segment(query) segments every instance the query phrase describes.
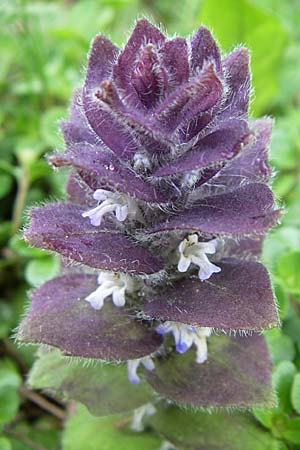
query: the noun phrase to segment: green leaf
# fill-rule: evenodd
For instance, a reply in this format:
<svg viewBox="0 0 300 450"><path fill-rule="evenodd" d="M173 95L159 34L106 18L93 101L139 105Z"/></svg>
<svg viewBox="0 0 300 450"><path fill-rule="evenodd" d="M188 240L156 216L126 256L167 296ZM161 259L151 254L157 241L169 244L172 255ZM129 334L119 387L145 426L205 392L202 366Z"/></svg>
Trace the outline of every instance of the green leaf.
<svg viewBox="0 0 300 450"><path fill-rule="evenodd" d="M288 226L286 225L276 229L269 234L264 241L263 252L263 261L271 270L274 266L274 262L277 262L281 255L290 251L300 249L300 232L296 223L294 226ZM290 219L291 210L289 210L288 213L284 218L285 224L288 218ZM295 215L298 219L298 214L300 211L296 211ZM284 279L282 283L284 287Z"/></svg>
<svg viewBox="0 0 300 450"><path fill-rule="evenodd" d="M199 21L211 27L223 47L228 50L240 43L245 44L250 48L252 57L253 82L256 94L255 105L255 112L260 113L270 106L270 101L276 95L278 88L277 74L282 60L283 52L287 39L287 35L280 21L277 17L247 0L204 0L203 5L200 11Z"/></svg>
<svg viewBox="0 0 300 450"><path fill-rule="evenodd" d="M30 136L26 136L18 140L16 147L15 152L21 165L25 167L30 171L31 167L33 167L36 161L42 153L44 149L43 143L39 140Z"/></svg>
<svg viewBox="0 0 300 450"><path fill-rule="evenodd" d="M269 331L265 332L265 334L270 353L273 362L276 364L284 360L291 361L295 358L295 347L291 339L287 335L282 334L281 330L274 329Z"/></svg>
<svg viewBox="0 0 300 450"><path fill-rule="evenodd" d="M21 385L22 381L21 377L15 365L9 359L3 360L0 365L0 392L2 392L6 390L7 389L14 388L16 389Z"/></svg>
<svg viewBox="0 0 300 450"><path fill-rule="evenodd" d="M283 332L288 336L295 342L300 341L300 317L294 316L284 321L283 328Z"/></svg>
<svg viewBox="0 0 300 450"><path fill-rule="evenodd" d="M59 107L54 107L47 110L44 114L41 121L41 135L44 142L47 147L62 148L63 146L63 140L61 135L59 131L59 121L66 116L66 112L65 108Z"/></svg>
<svg viewBox="0 0 300 450"><path fill-rule="evenodd" d="M41 257L45 257L45 251L33 247L29 247L27 243L25 243L24 239L18 234L16 234L10 239L9 244L10 249L17 253L19 256L33 258Z"/></svg>
<svg viewBox="0 0 300 450"><path fill-rule="evenodd" d="M8 388L5 390L0 390L0 425L7 423L13 420L18 411L20 403L20 397L17 391L13 388Z"/></svg>
<svg viewBox="0 0 300 450"><path fill-rule="evenodd" d="M12 186L13 179L11 175L3 173L0 173L0 199L1 199L7 195L10 191Z"/></svg>
<svg viewBox="0 0 300 450"><path fill-rule="evenodd" d="M295 411L299 414L300 414L300 373L297 373L294 378L292 386L291 395L291 399L292 405Z"/></svg>
<svg viewBox="0 0 300 450"><path fill-rule="evenodd" d="M0 450L11 450L12 448L11 443L6 437L0 436Z"/></svg>
<svg viewBox="0 0 300 450"><path fill-rule="evenodd" d="M290 442L294 443L295 444L300 444L300 417L296 418L292 418L287 421L285 430L282 433L282 437Z"/></svg>
<svg viewBox="0 0 300 450"><path fill-rule="evenodd" d="M256 419L265 427L269 429L273 428L272 427L272 409L266 409L258 408L254 408L252 411Z"/></svg>
<svg viewBox="0 0 300 450"><path fill-rule="evenodd" d="M283 320L287 315L288 314L290 305L287 293L285 292L283 284L277 283L274 288L275 290L275 297L277 301L276 302L278 309L278 313L281 320Z"/></svg>
<svg viewBox="0 0 300 450"><path fill-rule="evenodd" d="M104 364L92 362L88 366L86 361L79 360L73 361L66 357L62 357L58 350L48 351L43 351L42 348L39 352L39 358L35 363L30 373L28 381L29 385L34 388L43 389L56 393L63 392L67 399L71 399L79 401L87 406L91 413L98 416L129 411L134 409L152 400L153 394L149 386L144 381L137 386L129 383L127 378L126 365L121 365Z"/></svg>
<svg viewBox="0 0 300 450"><path fill-rule="evenodd" d="M30 261L26 267L25 272L25 278L28 283L36 287L47 281L51 279L58 274L60 266L59 261L57 257L53 255L49 255L42 258L37 259Z"/></svg>
<svg viewBox="0 0 300 450"><path fill-rule="evenodd" d="M279 260L277 264L277 274L284 284L287 290L295 294L300 294L300 251L291 251L291 252L284 254Z"/></svg>
<svg viewBox="0 0 300 450"><path fill-rule="evenodd" d="M270 157L272 162L277 168L286 170L288 169L293 170L295 166L295 163L300 153L300 129L299 131L300 114L300 110L290 110L286 115L280 118L275 122L275 126L271 138ZM289 174L290 179L293 180L293 177ZM282 177L282 174L278 179L279 181Z"/></svg>
<svg viewBox="0 0 300 450"><path fill-rule="evenodd" d="M10 334L10 330L14 322L14 316L13 311L11 307L11 305L0 299L0 315L1 319L0 324L0 339L4 338Z"/></svg>
<svg viewBox="0 0 300 450"><path fill-rule="evenodd" d="M190 449L209 450L242 450L278 450L277 443L268 432L264 431L248 414L223 412L218 412L210 413L186 411L173 407L165 409L161 407L158 412L148 419L149 422L159 434L176 446Z"/></svg>
<svg viewBox="0 0 300 450"><path fill-rule="evenodd" d="M98 418L91 416L82 405L78 405L76 413L67 421L63 437L63 450L142 450L158 450L162 441L152 433L148 432L137 433L124 428L124 425L130 423L130 417L118 416Z"/></svg>
<svg viewBox="0 0 300 450"><path fill-rule="evenodd" d="M282 361L277 367L273 374L273 378L272 379L274 388L277 393L280 408L286 412L292 412L292 406L290 398L291 398L291 391L294 378L295 374L296 374L297 370L295 366L292 362L288 361Z"/></svg>

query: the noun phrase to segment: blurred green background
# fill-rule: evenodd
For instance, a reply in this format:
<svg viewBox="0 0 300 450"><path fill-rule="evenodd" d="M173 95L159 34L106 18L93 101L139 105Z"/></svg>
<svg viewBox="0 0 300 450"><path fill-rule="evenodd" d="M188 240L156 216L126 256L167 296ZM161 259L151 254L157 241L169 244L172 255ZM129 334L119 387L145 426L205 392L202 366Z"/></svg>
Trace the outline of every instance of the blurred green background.
<svg viewBox="0 0 300 450"><path fill-rule="evenodd" d="M29 347L16 348L12 336L23 313L28 289L37 286L57 273L59 264L55 258L39 250L27 248L21 238L20 230L26 221L26 210L36 203L63 197L65 174L52 172L44 158L44 154L63 145L57 123L59 119L65 116L72 90L82 82L88 48L92 37L99 31L110 36L113 41L121 45L126 39L135 19L142 14L162 25L169 34L188 35L202 23L210 26L225 52L242 42L251 48L253 78L252 115L272 115L276 120L270 151L271 161L274 171L273 186L279 203L286 208L281 225L271 232L265 243L263 259L271 272L283 326L281 330L272 330L266 333L274 365L274 383L279 399L278 408L270 411L253 411L259 427L265 428L278 442L278 449L300 449L300 186L300 1L296 0L129 0L30 1L1 0L0 5L0 202L0 450L35 450L56 449L73 450L78 449L105 450L96 436L92 441L86 439L91 423L88 418L80 423L81 433L77 433L73 440L74 424L67 424L63 432L62 423L68 412L63 407L41 393L33 393L24 386L26 375L32 364L35 350Z"/></svg>

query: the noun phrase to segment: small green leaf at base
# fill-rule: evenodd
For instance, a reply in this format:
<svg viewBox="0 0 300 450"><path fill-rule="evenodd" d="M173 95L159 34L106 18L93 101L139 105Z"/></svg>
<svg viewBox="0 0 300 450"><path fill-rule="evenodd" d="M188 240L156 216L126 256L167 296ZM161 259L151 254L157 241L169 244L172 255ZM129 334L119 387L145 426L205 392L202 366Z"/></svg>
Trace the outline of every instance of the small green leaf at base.
<svg viewBox="0 0 300 450"><path fill-rule="evenodd" d="M299 373L295 375L292 386L291 395L291 399L294 410L299 414L300 414L300 373Z"/></svg>
<svg viewBox="0 0 300 450"><path fill-rule="evenodd" d="M131 419L130 416L109 416L101 418L94 417L89 414L84 406L78 404L77 411L68 421L66 425L63 437L63 450L142 450L156 450L160 447L161 441L157 436L149 432L145 432L137 433L130 430L124 426L129 424Z"/></svg>
<svg viewBox="0 0 300 450"><path fill-rule="evenodd" d="M87 360L73 360L67 357L62 357L58 350L47 351L39 350L39 358L35 363L30 373L28 381L29 385L34 388L48 390L57 394L63 393L66 398L78 401L86 405L91 413L98 416L124 412L133 410L148 402L154 397L150 387L142 382L138 386L130 384L127 379L126 366L122 365L101 364L101 362L87 364Z"/></svg>

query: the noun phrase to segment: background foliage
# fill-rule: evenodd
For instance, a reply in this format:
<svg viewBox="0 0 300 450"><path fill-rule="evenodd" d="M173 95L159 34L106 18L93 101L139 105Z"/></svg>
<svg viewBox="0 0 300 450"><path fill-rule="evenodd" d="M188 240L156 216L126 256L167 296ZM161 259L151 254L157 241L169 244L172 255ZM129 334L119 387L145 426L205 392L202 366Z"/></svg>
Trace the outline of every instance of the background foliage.
<svg viewBox="0 0 300 450"><path fill-rule="evenodd" d="M74 87L80 85L90 41L98 31L107 34L118 44L122 43L137 16L144 15L162 24L168 32L187 35L202 22L211 27L225 52L243 42L251 48L254 89L252 111L254 115L270 114L276 119L270 152L275 175L273 185L279 201L286 209L281 226L271 232L265 243L263 259L271 271L283 326L281 330L271 330L266 333L274 365L274 385L278 394L278 408L253 411L256 425L248 414L239 418L242 430L251 419L252 435L251 442L242 441L245 449L300 449L300 201L300 30L299 26L300 4L298 0L165 0L109 0L49 1L1 0L0 5L0 88L1 93L0 124L0 360L0 450L54 449L75 450L84 448L88 450L158 449L161 441L155 433L147 432L140 435L120 435L119 428L131 418L121 417L94 418L81 406L74 412L74 405L59 404L43 394L31 391L23 384L33 361L35 349L27 347L16 348L12 336L24 309L27 290L53 277L58 271L58 261L41 250L27 248L20 236L20 229L26 220L26 212L32 205L50 198L63 198L65 173L53 173L45 161L44 154L62 145L56 121L66 115L67 106ZM166 424L158 417L151 419L150 428L168 440L175 439L174 445L193 447L191 423L199 429L199 433L206 437L205 417L199 413L193 416L173 409ZM226 435L221 414L209 426L218 435L227 436L226 449L239 449L241 435L235 436L229 420L225 429L233 431ZM178 433L180 426L185 428L185 435Z"/></svg>

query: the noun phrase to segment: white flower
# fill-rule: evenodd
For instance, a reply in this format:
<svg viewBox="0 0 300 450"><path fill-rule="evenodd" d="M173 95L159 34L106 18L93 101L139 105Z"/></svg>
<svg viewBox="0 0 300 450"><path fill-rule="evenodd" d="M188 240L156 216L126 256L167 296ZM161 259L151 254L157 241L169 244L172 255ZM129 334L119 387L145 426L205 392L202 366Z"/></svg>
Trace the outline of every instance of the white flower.
<svg viewBox="0 0 300 450"><path fill-rule="evenodd" d="M98 281L99 287L84 299L90 303L93 308L99 310L103 307L104 301L107 297L112 296L112 300L115 305L116 306L120 307L124 306L126 301L125 296L125 292L132 293L136 290L137 286L135 280L131 277L127 275L118 273L108 272L102 271L98 277Z"/></svg>
<svg viewBox="0 0 300 450"><path fill-rule="evenodd" d="M167 321L157 327L156 331L160 334L172 333L173 334L176 346L176 350L180 353L184 353L192 347L193 343L197 349L197 353L196 362L200 364L207 360L207 343L206 338L211 335L212 329L208 327L198 327L177 322L173 321Z"/></svg>
<svg viewBox="0 0 300 450"><path fill-rule="evenodd" d="M83 217L89 217L90 221L93 226L100 226L102 219L105 214L114 212L116 217L118 221L123 222L129 217L136 220L143 221L142 213L141 212L136 201L132 198L124 194L120 194L101 189L97 189L93 194L93 198L99 202L98 206L90 210L83 213L82 214Z"/></svg>
<svg viewBox="0 0 300 450"><path fill-rule="evenodd" d="M147 357L132 360L128 360L127 362L128 378L131 383L136 384L140 383L140 379L137 373L137 369L141 363L147 370L152 371L155 369L155 366L151 356L145 356Z"/></svg>
<svg viewBox="0 0 300 450"><path fill-rule="evenodd" d="M207 280L213 273L217 273L221 271L219 267L211 263L206 255L207 254L214 254L216 250L217 244L217 240L212 240L208 242L198 242L198 236L199 235L195 234L190 235L181 242L178 248L180 255L179 261L177 267L179 272L186 272L192 262L199 267L199 277L201 281Z"/></svg>
<svg viewBox="0 0 300 450"><path fill-rule="evenodd" d="M153 415L156 413L156 409L152 403L148 403L134 410L134 414L130 427L133 431L140 432L144 431L143 418L148 415Z"/></svg>

